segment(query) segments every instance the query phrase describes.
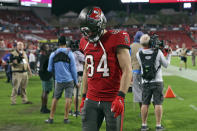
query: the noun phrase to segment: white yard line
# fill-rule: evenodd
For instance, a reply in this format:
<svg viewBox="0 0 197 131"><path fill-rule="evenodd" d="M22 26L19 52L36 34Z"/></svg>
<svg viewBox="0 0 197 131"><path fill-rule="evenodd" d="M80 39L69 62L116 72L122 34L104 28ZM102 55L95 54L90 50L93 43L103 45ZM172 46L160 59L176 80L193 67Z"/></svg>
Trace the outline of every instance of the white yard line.
<svg viewBox="0 0 197 131"><path fill-rule="evenodd" d="M197 70L187 69L186 71L183 67L182 71L179 71L179 67L174 66L170 65L169 65L167 69L166 68L162 68L163 72L163 75L174 75L188 79L193 81L197 82Z"/></svg>
<svg viewBox="0 0 197 131"><path fill-rule="evenodd" d="M193 105L188 105L195 110L196 111L197 111L197 107Z"/></svg>
<svg viewBox="0 0 197 131"><path fill-rule="evenodd" d="M176 95L176 98L181 101L183 101L185 99Z"/></svg>

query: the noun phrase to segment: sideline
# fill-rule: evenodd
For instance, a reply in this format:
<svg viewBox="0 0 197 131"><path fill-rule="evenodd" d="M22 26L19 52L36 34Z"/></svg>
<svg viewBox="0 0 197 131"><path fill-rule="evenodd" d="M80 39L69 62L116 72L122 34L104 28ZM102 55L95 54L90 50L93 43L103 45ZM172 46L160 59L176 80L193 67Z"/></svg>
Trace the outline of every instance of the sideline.
<svg viewBox="0 0 197 131"><path fill-rule="evenodd" d="M184 68L182 71L179 71L179 67L173 66L174 65L169 65L167 69L166 68L162 68L163 74L165 76L174 75L188 79L193 81L197 82L197 71L196 70L188 69L185 70Z"/></svg>
<svg viewBox="0 0 197 131"><path fill-rule="evenodd" d="M197 111L197 107L193 105L188 105L195 110L196 111Z"/></svg>

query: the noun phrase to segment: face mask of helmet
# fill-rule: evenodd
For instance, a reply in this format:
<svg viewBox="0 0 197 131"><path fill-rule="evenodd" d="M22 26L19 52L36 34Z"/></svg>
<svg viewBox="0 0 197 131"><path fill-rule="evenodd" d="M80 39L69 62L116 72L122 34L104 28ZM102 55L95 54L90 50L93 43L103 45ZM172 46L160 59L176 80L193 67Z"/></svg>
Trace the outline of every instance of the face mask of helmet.
<svg viewBox="0 0 197 131"><path fill-rule="evenodd" d="M80 29L82 33L89 42L93 42L93 43L98 41L102 35L106 26L106 19L100 8L96 7L88 7L84 9L83 9L80 14L79 16L80 24Z"/></svg>

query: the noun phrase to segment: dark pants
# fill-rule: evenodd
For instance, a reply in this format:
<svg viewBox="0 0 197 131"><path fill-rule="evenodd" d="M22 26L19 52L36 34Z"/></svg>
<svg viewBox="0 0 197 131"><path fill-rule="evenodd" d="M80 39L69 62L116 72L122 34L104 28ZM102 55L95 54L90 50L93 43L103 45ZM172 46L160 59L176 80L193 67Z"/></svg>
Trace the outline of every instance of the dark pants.
<svg viewBox="0 0 197 131"><path fill-rule="evenodd" d="M94 101L87 99L86 101L85 99L84 108L82 110L82 131L99 131L100 128L105 117L106 125L106 131L120 131L121 125L121 116L119 116L116 118L114 118L114 113L111 112L111 102L102 102L104 101L98 102Z"/></svg>
<svg viewBox="0 0 197 131"><path fill-rule="evenodd" d="M32 71L32 73L35 73L36 72L35 68L36 66L36 62L30 62L30 67Z"/></svg>
<svg viewBox="0 0 197 131"><path fill-rule="evenodd" d="M9 64L6 64L5 69L7 80L7 82L10 82L12 80L12 76L11 67Z"/></svg>

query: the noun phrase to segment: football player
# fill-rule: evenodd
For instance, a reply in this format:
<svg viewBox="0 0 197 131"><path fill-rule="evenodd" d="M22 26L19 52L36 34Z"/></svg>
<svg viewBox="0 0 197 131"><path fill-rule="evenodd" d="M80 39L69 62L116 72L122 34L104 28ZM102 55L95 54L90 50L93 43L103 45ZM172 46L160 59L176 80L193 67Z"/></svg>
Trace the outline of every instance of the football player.
<svg viewBox="0 0 197 131"><path fill-rule="evenodd" d="M123 31L111 30L105 30L107 21L102 10L98 7L85 7L79 15L80 29L83 35L80 41L80 49L85 55L85 64L83 76L83 96L80 107L82 112L82 125L83 131L98 131L102 124L104 117L106 122L106 131L118 131L122 130L124 107L124 99L129 87L131 79L131 61L129 52L130 46L130 39L128 33Z"/></svg>

